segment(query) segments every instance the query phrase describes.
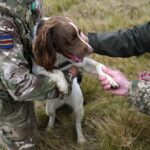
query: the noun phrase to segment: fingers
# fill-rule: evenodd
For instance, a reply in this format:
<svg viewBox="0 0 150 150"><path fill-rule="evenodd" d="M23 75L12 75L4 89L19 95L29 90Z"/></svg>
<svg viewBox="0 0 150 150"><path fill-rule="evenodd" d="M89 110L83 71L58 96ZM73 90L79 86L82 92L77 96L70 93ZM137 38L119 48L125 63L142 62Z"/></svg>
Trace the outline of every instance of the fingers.
<svg viewBox="0 0 150 150"><path fill-rule="evenodd" d="M101 76L100 75L99 80L102 81L106 80L106 77L105 76Z"/></svg>
<svg viewBox="0 0 150 150"><path fill-rule="evenodd" d="M77 76L78 74L78 68L74 66L72 66L69 70L69 71L71 74L73 78Z"/></svg>
<svg viewBox="0 0 150 150"><path fill-rule="evenodd" d="M103 86L110 84L111 83L107 80L102 80L101 83L102 87Z"/></svg>
<svg viewBox="0 0 150 150"><path fill-rule="evenodd" d="M150 76L144 76L142 79L145 81L150 81Z"/></svg>
<svg viewBox="0 0 150 150"><path fill-rule="evenodd" d="M111 84L110 83L106 78L107 77L101 76L100 75L99 79L101 83L103 89L106 90L110 89L111 88Z"/></svg>
<svg viewBox="0 0 150 150"><path fill-rule="evenodd" d="M150 72L143 71L145 72L140 72L138 76L139 80L150 81Z"/></svg>
<svg viewBox="0 0 150 150"><path fill-rule="evenodd" d="M111 89L111 85L109 84L105 84L107 85L102 86L104 90L108 90Z"/></svg>
<svg viewBox="0 0 150 150"><path fill-rule="evenodd" d="M140 72L139 75L139 80L143 80L143 78L146 74L145 70L144 72Z"/></svg>
<svg viewBox="0 0 150 150"><path fill-rule="evenodd" d="M101 84L104 90L107 90L111 88L111 85L109 81L107 80L103 81L102 80Z"/></svg>

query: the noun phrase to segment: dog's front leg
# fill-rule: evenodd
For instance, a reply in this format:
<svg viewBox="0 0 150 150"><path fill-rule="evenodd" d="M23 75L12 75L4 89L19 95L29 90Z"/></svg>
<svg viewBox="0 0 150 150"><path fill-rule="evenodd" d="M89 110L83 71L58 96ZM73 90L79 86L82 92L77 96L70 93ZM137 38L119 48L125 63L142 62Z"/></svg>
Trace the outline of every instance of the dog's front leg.
<svg viewBox="0 0 150 150"><path fill-rule="evenodd" d="M98 74L100 76L105 76L110 83L112 87L113 88L117 88L118 86L118 84L107 74L103 72L102 67L104 67L104 65L100 63L99 63L96 61L92 59L85 57L83 63L78 65L78 67L83 69L85 71L89 73L96 74Z"/></svg>

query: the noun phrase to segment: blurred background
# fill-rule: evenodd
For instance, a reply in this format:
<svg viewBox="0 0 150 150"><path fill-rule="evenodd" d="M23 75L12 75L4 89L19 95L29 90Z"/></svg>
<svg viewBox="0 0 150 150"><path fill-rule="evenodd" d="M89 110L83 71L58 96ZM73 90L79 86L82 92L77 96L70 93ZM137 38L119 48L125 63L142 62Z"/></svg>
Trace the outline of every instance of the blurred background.
<svg viewBox="0 0 150 150"><path fill-rule="evenodd" d="M102 90L96 77L86 74L85 73L81 85L84 94L85 102L84 106L85 112L83 123L83 131L88 143L81 146L76 143L75 119L72 112L64 109L58 111L54 129L53 129L48 132L44 132L44 128L47 122L47 118L44 112L44 108L43 104L38 102L35 107L38 107L37 115L40 129L37 133L38 144L41 150L150 150L150 117L139 112L127 103L127 98L114 96ZM81 28L84 33L93 32L105 32L114 31L123 28L131 28L135 25L143 24L150 20L150 0L77 0L44 0L44 15L49 17L57 15L69 16L79 28ZM141 56L122 59L123 58L114 58L92 54L91 57L100 62L115 69L120 69L130 80L137 79L138 72L145 70L150 70L150 54L145 54Z"/></svg>

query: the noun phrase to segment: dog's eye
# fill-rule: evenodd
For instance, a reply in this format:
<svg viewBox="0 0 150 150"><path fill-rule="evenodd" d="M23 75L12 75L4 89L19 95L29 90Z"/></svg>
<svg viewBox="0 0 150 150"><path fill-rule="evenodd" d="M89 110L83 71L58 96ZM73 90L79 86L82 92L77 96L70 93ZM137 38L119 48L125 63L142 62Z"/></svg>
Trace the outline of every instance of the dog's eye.
<svg viewBox="0 0 150 150"><path fill-rule="evenodd" d="M71 42L75 41L76 37L77 39L77 34L73 34L70 38L69 41Z"/></svg>

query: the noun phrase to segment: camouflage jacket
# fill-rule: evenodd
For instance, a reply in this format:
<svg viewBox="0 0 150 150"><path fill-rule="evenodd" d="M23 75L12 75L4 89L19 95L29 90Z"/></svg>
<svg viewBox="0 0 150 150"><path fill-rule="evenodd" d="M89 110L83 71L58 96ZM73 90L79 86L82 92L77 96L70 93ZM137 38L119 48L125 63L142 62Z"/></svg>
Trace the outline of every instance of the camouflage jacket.
<svg viewBox="0 0 150 150"><path fill-rule="evenodd" d="M54 83L49 81L49 78L45 76L39 75L35 75L30 72L30 69L27 61L24 56L23 51L24 53L24 47L21 40L19 32L20 32L14 21L14 18L11 17L4 14L0 12L0 92L8 92L14 100L19 101L43 100L49 98L54 98L56 95L56 88Z"/></svg>
<svg viewBox="0 0 150 150"><path fill-rule="evenodd" d="M128 97L129 103L135 105L139 110L140 111L142 112L150 115L150 82L140 81L137 80L130 82L129 95Z"/></svg>

